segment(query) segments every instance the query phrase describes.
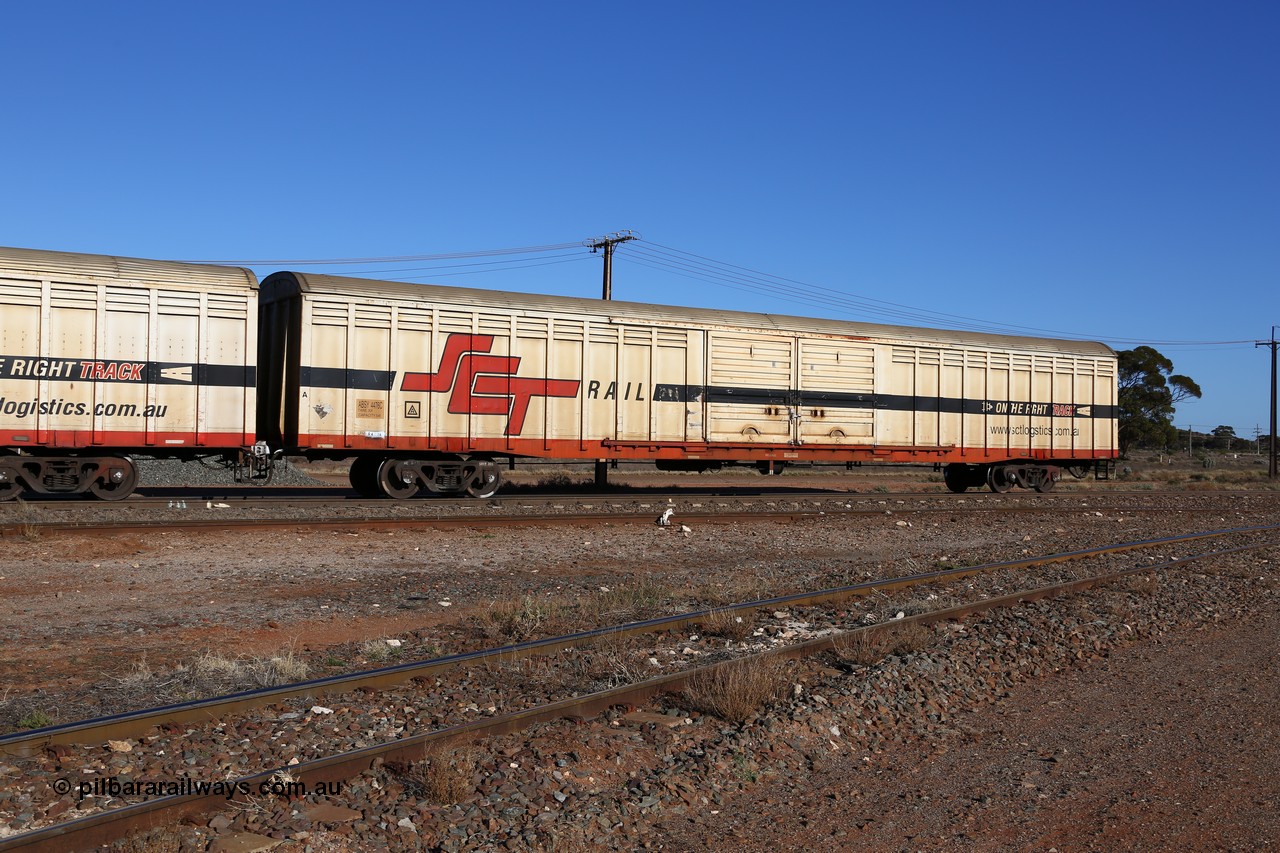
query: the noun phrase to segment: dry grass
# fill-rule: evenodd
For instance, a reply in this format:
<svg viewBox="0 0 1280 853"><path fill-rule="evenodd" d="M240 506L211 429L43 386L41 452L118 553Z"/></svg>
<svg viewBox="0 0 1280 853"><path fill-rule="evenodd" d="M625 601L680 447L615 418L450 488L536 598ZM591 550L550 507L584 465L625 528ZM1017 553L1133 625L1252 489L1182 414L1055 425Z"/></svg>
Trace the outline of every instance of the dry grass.
<svg viewBox="0 0 1280 853"><path fill-rule="evenodd" d="M111 846L112 853L178 853L182 848L182 840L180 835L173 830L165 827L161 827L142 832L114 842Z"/></svg>
<svg viewBox="0 0 1280 853"><path fill-rule="evenodd" d="M130 671L119 680L121 686L130 688L150 686L157 676L148 663L145 653L130 665Z"/></svg>
<svg viewBox="0 0 1280 853"><path fill-rule="evenodd" d="M676 597L671 590L646 578L631 586L613 588L601 593L598 602L598 612L610 621L637 621L662 615L667 612Z"/></svg>
<svg viewBox="0 0 1280 853"><path fill-rule="evenodd" d="M553 489L564 490L581 487L586 484L582 478L572 476L565 472L555 472L539 478L536 484L537 488L544 489Z"/></svg>
<svg viewBox="0 0 1280 853"><path fill-rule="evenodd" d="M230 693L239 690L272 687L304 680L309 670L309 665L291 650L286 650L268 658L228 658L216 652L208 651L193 663L190 669L195 685L208 685Z"/></svg>
<svg viewBox="0 0 1280 853"><path fill-rule="evenodd" d="M395 768L403 779L418 789L422 799L438 805L455 804L476 791L475 775L480 762L480 753L474 745L460 747L440 746L429 746L424 749L423 758L409 766Z"/></svg>
<svg viewBox="0 0 1280 853"><path fill-rule="evenodd" d="M554 636L565 633L573 627L571 608L563 602L554 599L525 596L521 599L496 601L478 616L482 632L488 637L510 643L516 643L540 637Z"/></svg>
<svg viewBox="0 0 1280 853"><path fill-rule="evenodd" d="M736 642L741 642L751 635L755 626L754 615L748 611L737 612L729 610L716 610L709 613L700 624L701 631L704 635L720 637Z"/></svg>
<svg viewBox="0 0 1280 853"><path fill-rule="evenodd" d="M41 533L35 522L35 510L25 501L19 497L15 501L18 512L19 523L18 527L20 534L24 540L30 542L40 539Z"/></svg>
<svg viewBox="0 0 1280 853"><path fill-rule="evenodd" d="M381 663L399 657L401 653L401 648L388 643L386 638L369 640L362 643L359 648L361 656L367 661L373 663Z"/></svg>
<svg viewBox="0 0 1280 853"><path fill-rule="evenodd" d="M21 700L10 698L10 688L6 688L0 696L0 733L7 733L11 731L37 729L52 725L57 722L56 709L53 713L30 706L31 696Z"/></svg>
<svg viewBox="0 0 1280 853"><path fill-rule="evenodd" d="M684 692L688 701L695 709L735 724L744 723L770 705L782 700L790 686L795 667L793 662L771 656L761 659L743 659L697 674L691 678Z"/></svg>
<svg viewBox="0 0 1280 853"><path fill-rule="evenodd" d="M579 645L550 655L536 655L518 660L499 661L485 664L487 671L496 676L523 679L549 696L575 695L599 691L637 682L654 674L648 659L648 652L641 639L610 632Z"/></svg>
<svg viewBox="0 0 1280 853"><path fill-rule="evenodd" d="M930 628L916 623L909 623L901 625L892 625L838 635L834 640L833 652L838 659L847 663L859 665L872 665L890 655L905 654L922 651L934 643L936 635Z"/></svg>
<svg viewBox="0 0 1280 853"><path fill-rule="evenodd" d="M570 665L558 668L576 681L565 686L583 692L599 691L637 682L651 675L651 667L641 639L611 632L595 638L590 642L566 653L570 656Z"/></svg>
<svg viewBox="0 0 1280 853"><path fill-rule="evenodd" d="M577 631L594 625L644 620L665 614L675 607L679 597L666 587L643 578L634 585L603 589L592 599L586 601L530 596L517 599L497 600L476 616L479 631L486 639L507 643L515 643Z"/></svg>
<svg viewBox="0 0 1280 853"><path fill-rule="evenodd" d="M693 600L713 607L761 600L778 596L794 590L788 586L782 586L774 579L767 577L761 573L752 572L738 575L726 582L710 583L700 585L692 591Z"/></svg>
<svg viewBox="0 0 1280 853"><path fill-rule="evenodd" d="M1178 488L1194 491L1224 490L1245 488L1252 489L1273 489L1277 485L1266 477L1265 455L1259 456L1249 453L1216 453L1186 457L1185 448L1181 453L1169 454L1137 453L1120 462L1117 478L1129 484L1137 482L1163 488ZM1129 474L1123 474L1125 468L1131 469Z"/></svg>
<svg viewBox="0 0 1280 853"><path fill-rule="evenodd" d="M134 694L147 694L152 701L180 701L283 685L306 680L310 666L290 648L266 657L228 657L219 652L207 651L190 663L167 671L153 670L144 655L132 664L129 672L118 678L108 689Z"/></svg>

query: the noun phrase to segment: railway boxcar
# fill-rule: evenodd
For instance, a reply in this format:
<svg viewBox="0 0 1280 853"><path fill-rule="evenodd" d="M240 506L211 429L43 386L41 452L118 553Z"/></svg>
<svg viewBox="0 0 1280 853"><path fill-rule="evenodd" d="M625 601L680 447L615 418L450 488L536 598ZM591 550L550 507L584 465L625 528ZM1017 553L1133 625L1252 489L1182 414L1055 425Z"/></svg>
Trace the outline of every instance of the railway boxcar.
<svg viewBox="0 0 1280 853"><path fill-rule="evenodd" d="M426 491L492 494L501 482L497 458L644 459L665 467L697 469L744 461L772 467L791 460L929 462L944 466L944 481L954 492L982 484L1001 492L1015 485L1047 490L1067 467L1079 475L1097 461L1116 457L1116 356L1099 343L1006 336L386 282L283 272L265 278L261 290L259 439L314 458L355 458L350 479L359 492L405 498Z"/></svg>
<svg viewBox="0 0 1280 853"><path fill-rule="evenodd" d="M138 480L130 454L178 458L224 453L241 459L254 444L257 320L257 279L249 270L79 254L0 248L0 499L15 497L23 488L42 493L87 491L105 500L127 497Z"/></svg>

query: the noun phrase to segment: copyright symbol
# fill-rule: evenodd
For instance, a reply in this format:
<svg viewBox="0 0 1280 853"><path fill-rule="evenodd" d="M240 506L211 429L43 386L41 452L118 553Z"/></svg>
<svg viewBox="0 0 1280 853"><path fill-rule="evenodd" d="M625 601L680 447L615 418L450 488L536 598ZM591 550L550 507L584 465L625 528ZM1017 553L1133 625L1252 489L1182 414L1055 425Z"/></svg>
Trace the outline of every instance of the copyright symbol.
<svg viewBox="0 0 1280 853"><path fill-rule="evenodd" d="M54 781L52 786L55 792L60 795L64 795L70 792L71 788L71 783L66 778L60 778Z"/></svg>

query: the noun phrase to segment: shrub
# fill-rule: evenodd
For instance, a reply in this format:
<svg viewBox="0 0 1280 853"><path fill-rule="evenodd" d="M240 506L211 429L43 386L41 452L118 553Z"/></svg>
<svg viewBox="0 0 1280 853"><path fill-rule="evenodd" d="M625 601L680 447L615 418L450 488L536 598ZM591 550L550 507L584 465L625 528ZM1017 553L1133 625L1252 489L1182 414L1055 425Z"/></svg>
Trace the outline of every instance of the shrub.
<svg viewBox="0 0 1280 853"><path fill-rule="evenodd" d="M39 709L33 709L27 713L17 721L17 726L21 729L38 729L53 725L55 721L53 717L48 713Z"/></svg>
<svg viewBox="0 0 1280 853"><path fill-rule="evenodd" d="M741 642L751 635L754 628L754 619L750 611L713 610L702 621L699 626L704 635L722 637L737 642Z"/></svg>
<svg viewBox="0 0 1280 853"><path fill-rule="evenodd" d="M906 654L923 650L933 644L935 633L927 627L915 622L901 625L891 625L837 635L833 643L833 652L838 659L847 663L859 665L871 665L892 654Z"/></svg>
<svg viewBox="0 0 1280 853"><path fill-rule="evenodd" d="M569 624L568 607L559 601L526 595L523 599L496 601L479 616L486 634L507 642L521 642L540 636L550 636L563 633Z"/></svg>
<svg viewBox="0 0 1280 853"><path fill-rule="evenodd" d="M423 799L435 804L444 805L457 803L475 791L474 777L479 763L479 753L473 745L457 748L429 745L424 748L423 758L407 767L391 767L407 782L418 789Z"/></svg>
<svg viewBox="0 0 1280 853"><path fill-rule="evenodd" d="M784 697L791 682L794 666L792 662L770 656L763 658L751 658L734 661L724 665L697 673L689 680L684 692L691 705L696 709L735 724L744 723L769 705L779 702Z"/></svg>

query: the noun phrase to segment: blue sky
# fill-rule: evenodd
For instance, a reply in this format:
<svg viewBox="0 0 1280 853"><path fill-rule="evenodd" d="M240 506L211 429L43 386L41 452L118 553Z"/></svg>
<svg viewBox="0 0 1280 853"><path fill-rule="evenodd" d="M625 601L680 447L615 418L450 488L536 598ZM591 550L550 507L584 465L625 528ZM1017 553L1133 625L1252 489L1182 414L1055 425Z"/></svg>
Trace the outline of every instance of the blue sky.
<svg viewBox="0 0 1280 853"><path fill-rule="evenodd" d="M263 274L281 266L507 290L593 296L600 290L601 260L574 243L622 228L644 237L617 249L614 298L920 325L1050 330L1127 347L1150 341L1204 387L1204 400L1181 405L1175 422L1205 431L1223 422L1247 436L1267 424L1269 360L1251 344L1167 343L1262 340L1280 320L1280 52L1280 4L1175 2L643 3L102 3L10 4L5 8L4 118L0 127L0 244L159 258L240 261L431 256L517 247L564 247L519 255L342 266L254 265Z"/></svg>

